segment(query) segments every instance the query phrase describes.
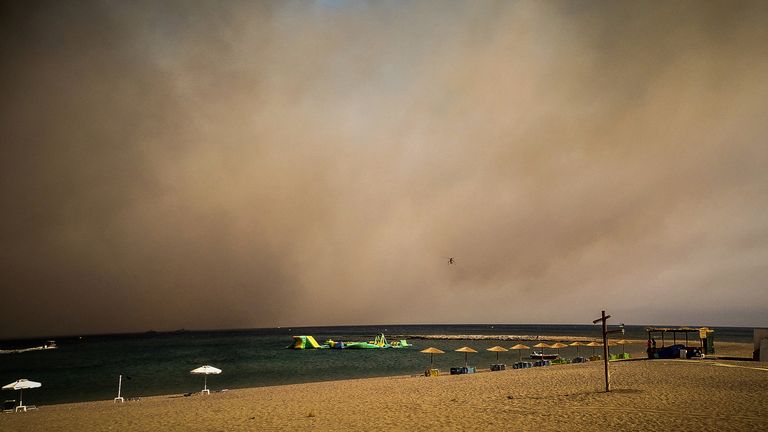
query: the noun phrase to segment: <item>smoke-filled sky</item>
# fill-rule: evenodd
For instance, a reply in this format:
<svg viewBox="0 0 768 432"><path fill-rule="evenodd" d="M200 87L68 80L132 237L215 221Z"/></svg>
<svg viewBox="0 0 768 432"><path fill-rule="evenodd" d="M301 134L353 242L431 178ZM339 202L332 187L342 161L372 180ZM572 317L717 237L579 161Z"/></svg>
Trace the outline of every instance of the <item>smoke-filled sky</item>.
<svg viewBox="0 0 768 432"><path fill-rule="evenodd" d="M768 2L459 1L114 1L3 2L0 6L0 138L2 145L0 212L2 307L0 337L162 330L353 324L422 323L589 323L605 308L619 323L768 326Z"/></svg>

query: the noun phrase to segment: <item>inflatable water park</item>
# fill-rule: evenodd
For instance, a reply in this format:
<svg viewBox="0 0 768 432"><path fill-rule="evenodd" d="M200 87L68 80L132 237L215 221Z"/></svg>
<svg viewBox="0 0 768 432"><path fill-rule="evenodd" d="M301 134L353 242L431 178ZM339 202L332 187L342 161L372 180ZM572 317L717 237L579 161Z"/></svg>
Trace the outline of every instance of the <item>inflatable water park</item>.
<svg viewBox="0 0 768 432"><path fill-rule="evenodd" d="M298 336L293 336L294 344L288 347L294 349L374 349L403 348L413 346L404 339L391 342L388 342L384 334L378 334L373 341L361 342L334 341L330 339L326 340L323 344L319 344L313 336L304 335Z"/></svg>

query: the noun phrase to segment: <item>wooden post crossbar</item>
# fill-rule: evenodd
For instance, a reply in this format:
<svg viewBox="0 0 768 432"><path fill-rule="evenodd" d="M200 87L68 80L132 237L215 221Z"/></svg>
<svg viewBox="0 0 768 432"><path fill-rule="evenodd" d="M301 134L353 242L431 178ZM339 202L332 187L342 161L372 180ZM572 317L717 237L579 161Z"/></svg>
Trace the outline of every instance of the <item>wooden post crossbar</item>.
<svg viewBox="0 0 768 432"><path fill-rule="evenodd" d="M605 378L605 391L610 393L610 386L608 364L608 351L607 334L612 333L619 332L624 333L624 324L621 324L620 329L616 330L607 330L607 319L611 318L611 315L606 315L605 311L603 310L600 318L593 320L593 324L597 324L598 322L602 322L603 351Z"/></svg>

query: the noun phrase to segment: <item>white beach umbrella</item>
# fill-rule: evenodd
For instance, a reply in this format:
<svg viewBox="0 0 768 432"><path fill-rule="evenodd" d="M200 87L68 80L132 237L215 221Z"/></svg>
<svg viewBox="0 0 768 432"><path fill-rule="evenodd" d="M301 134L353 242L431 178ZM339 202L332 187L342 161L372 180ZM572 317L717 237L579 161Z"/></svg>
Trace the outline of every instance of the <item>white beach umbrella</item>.
<svg viewBox="0 0 768 432"><path fill-rule="evenodd" d="M39 388L43 385L38 382L30 381L26 379L20 379L12 383L6 385L1 388L4 390L20 390L19 402L19 406L23 406L23 389Z"/></svg>
<svg viewBox="0 0 768 432"><path fill-rule="evenodd" d="M220 374L223 370L207 365L205 365L198 368L192 370L190 373L195 374L203 374L205 378L204 379L204 386L203 393L211 393L207 388L207 375L212 374Z"/></svg>

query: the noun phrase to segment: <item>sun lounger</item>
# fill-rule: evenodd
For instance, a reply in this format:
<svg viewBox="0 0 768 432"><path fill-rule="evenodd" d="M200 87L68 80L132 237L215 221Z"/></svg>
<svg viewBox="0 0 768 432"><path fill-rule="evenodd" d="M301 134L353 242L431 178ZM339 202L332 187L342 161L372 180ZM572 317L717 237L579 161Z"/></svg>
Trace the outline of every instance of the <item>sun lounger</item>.
<svg viewBox="0 0 768 432"><path fill-rule="evenodd" d="M428 369L426 370L425 371L425 376L430 377L434 377L439 376L439 369Z"/></svg>
<svg viewBox="0 0 768 432"><path fill-rule="evenodd" d="M16 400L5 400L3 403L3 412L14 412L14 411L16 404Z"/></svg>
<svg viewBox="0 0 768 432"><path fill-rule="evenodd" d="M490 370L493 371L502 371L506 369L506 365L504 364L494 364L490 365Z"/></svg>
<svg viewBox="0 0 768 432"><path fill-rule="evenodd" d="M450 369L450 373L451 375L460 374L467 374L476 373L476 368L474 367L455 367Z"/></svg>

